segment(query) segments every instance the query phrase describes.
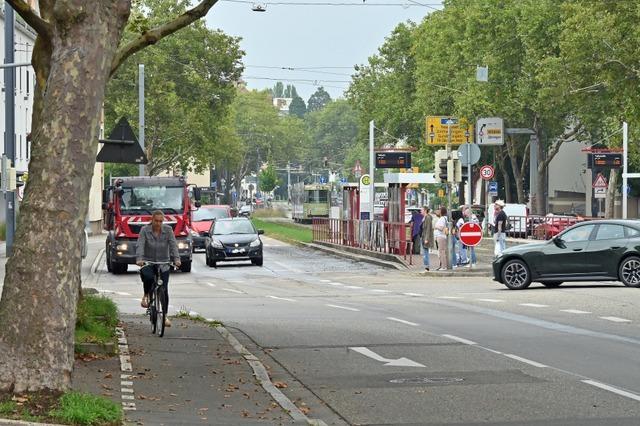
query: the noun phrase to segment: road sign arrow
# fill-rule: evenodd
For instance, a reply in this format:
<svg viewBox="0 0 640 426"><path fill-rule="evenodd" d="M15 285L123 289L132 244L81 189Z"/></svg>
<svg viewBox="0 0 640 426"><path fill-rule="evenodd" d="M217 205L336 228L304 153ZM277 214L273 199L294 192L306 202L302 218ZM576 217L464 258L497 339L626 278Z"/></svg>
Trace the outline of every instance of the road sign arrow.
<svg viewBox="0 0 640 426"><path fill-rule="evenodd" d="M424 365L411 360L407 358L391 359L385 358L378 354L365 347L350 347L349 349L380 362L384 362L386 366L414 367L425 367Z"/></svg>

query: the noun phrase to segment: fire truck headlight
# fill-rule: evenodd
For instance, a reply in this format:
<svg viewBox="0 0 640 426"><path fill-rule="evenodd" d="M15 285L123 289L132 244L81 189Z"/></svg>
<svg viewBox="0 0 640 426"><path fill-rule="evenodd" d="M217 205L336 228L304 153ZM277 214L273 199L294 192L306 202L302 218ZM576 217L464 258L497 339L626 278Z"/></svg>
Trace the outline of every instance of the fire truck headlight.
<svg viewBox="0 0 640 426"><path fill-rule="evenodd" d="M128 244L126 243L121 243L116 246L116 250L119 251L127 251L128 247Z"/></svg>

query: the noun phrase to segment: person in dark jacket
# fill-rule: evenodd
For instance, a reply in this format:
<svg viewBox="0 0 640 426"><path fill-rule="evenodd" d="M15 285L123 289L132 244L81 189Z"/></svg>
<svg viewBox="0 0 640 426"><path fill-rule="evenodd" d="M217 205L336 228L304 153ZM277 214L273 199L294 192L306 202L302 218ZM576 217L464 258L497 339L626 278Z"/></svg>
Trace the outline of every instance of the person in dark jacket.
<svg viewBox="0 0 640 426"><path fill-rule="evenodd" d="M431 216L429 207L424 206L422 210L423 217L421 238L421 242L423 257L423 263L425 270L429 271L430 267L430 255L429 253L431 249L435 248L433 226L433 217Z"/></svg>
<svg viewBox="0 0 640 426"><path fill-rule="evenodd" d="M412 207L410 224L411 222L411 237L413 244L413 254L420 254L421 243L420 239L421 239L422 228L423 216L420 210L416 207Z"/></svg>

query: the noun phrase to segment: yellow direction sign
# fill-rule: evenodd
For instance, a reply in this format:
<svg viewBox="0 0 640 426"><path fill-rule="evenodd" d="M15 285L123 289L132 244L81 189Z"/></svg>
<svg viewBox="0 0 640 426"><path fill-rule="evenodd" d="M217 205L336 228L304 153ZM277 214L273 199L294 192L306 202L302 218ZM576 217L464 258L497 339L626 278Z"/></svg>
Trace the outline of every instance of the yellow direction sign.
<svg viewBox="0 0 640 426"><path fill-rule="evenodd" d="M474 126L465 119L459 119L455 117L447 116L428 116L426 119L426 141L427 145L446 145L448 141L449 127L451 130L451 145L457 145L473 142Z"/></svg>

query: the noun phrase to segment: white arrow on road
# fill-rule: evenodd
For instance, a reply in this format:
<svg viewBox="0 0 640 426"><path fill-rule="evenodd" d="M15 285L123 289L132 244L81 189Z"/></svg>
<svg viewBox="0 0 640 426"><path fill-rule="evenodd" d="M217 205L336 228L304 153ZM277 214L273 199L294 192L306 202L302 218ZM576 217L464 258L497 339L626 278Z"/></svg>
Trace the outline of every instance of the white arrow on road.
<svg viewBox="0 0 640 426"><path fill-rule="evenodd" d="M359 353L365 356L373 359L377 361L384 362L386 366L415 367L425 367L424 365L403 357L395 360L385 358L378 354L365 347L350 347L349 349Z"/></svg>

